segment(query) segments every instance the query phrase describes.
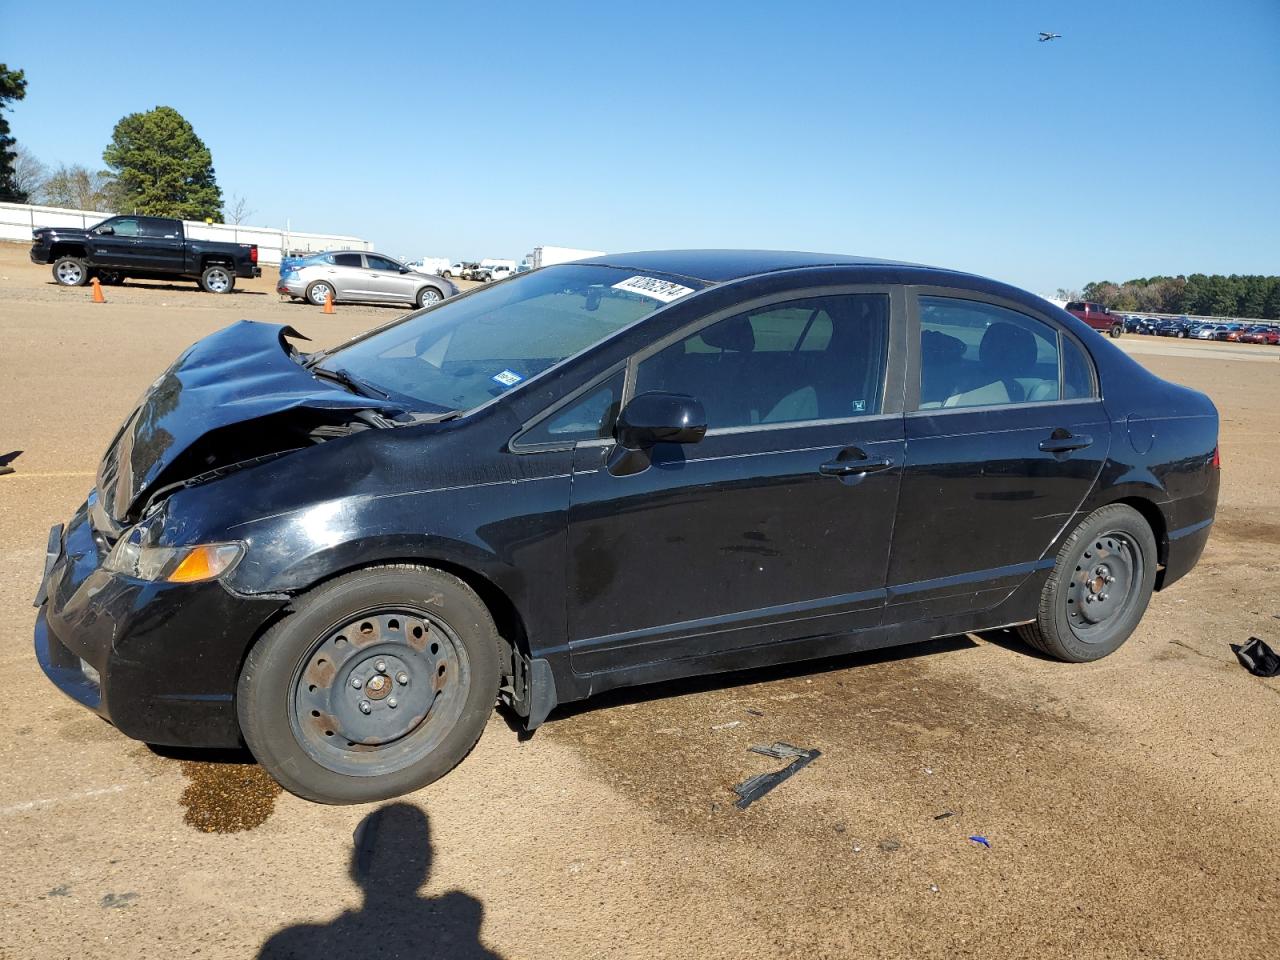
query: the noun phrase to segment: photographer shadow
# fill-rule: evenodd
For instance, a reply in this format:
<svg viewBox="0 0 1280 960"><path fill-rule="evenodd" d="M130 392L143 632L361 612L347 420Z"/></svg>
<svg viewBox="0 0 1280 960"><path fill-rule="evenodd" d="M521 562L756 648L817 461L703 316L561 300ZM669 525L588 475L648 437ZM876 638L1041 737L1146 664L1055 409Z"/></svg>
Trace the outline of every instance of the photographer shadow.
<svg viewBox="0 0 1280 960"><path fill-rule="evenodd" d="M430 876L432 851L427 814L407 803L393 803L370 813L356 828L349 875L365 892L362 908L346 911L328 923L299 924L279 931L266 942L258 956L259 960L327 960L394 957L410 960L445 958L461 960L502 960L483 945L479 937L484 911L482 902L457 890L433 897L419 896L419 889Z"/></svg>

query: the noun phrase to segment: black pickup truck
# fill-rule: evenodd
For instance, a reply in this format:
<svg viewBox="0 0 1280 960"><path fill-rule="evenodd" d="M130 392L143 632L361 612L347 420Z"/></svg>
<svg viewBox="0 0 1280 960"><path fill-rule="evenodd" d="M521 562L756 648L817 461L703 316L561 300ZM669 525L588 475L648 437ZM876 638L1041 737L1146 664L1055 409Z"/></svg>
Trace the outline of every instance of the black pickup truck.
<svg viewBox="0 0 1280 960"><path fill-rule="evenodd" d="M80 287L96 276L104 283L119 283L130 277L141 279L170 279L178 277L196 280L204 290L214 293L231 293L237 277L249 278L261 276L257 245L187 239L182 220L134 215L111 217L87 229L44 227L34 229L30 258L34 263L53 264L52 273L57 284Z"/></svg>

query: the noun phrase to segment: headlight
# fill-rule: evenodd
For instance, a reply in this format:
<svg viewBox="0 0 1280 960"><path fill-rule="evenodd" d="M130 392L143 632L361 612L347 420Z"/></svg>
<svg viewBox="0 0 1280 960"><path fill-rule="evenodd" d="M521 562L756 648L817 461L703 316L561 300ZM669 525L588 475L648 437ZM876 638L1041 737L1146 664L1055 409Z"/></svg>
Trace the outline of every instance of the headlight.
<svg viewBox="0 0 1280 960"><path fill-rule="evenodd" d="M241 543L218 543L176 547L145 546L140 543L140 533L136 529L118 540L103 564L104 569L143 580L176 583L190 583L214 579L230 571L240 559L245 550Z"/></svg>

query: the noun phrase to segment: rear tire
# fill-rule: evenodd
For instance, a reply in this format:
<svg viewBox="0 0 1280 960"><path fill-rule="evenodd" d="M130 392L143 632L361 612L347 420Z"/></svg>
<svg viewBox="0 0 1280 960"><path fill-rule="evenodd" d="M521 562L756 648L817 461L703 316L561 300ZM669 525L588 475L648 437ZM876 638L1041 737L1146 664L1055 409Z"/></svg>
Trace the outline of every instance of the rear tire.
<svg viewBox="0 0 1280 960"><path fill-rule="evenodd" d="M90 274L87 265L83 259L73 256L62 256L55 261L52 267L52 272L55 282L64 286L74 287L83 286L89 282Z"/></svg>
<svg viewBox="0 0 1280 960"><path fill-rule="evenodd" d="M336 292L332 285L326 281L314 281L305 289L305 299L313 305L322 306L324 305L328 296L332 295L335 303L337 302Z"/></svg>
<svg viewBox="0 0 1280 960"><path fill-rule="evenodd" d="M212 264L204 269L201 275L200 282L201 288L207 292L218 294L228 294L234 291L235 283L235 273L231 268L221 264Z"/></svg>
<svg viewBox="0 0 1280 960"><path fill-rule="evenodd" d="M1066 662L1086 662L1102 658L1118 649L1137 627L1149 603L1156 577L1157 545L1152 530L1140 513L1125 504L1110 504L1091 513L1065 541L1042 591L1037 620L1017 628L1021 639L1045 653Z"/></svg>
<svg viewBox="0 0 1280 960"><path fill-rule="evenodd" d="M495 706L500 678L500 640L488 609L463 581L447 573L423 567L399 564L365 568L328 581L297 599L292 613L269 629L250 650L237 685L237 711L244 740L258 761L284 788L305 799L332 804L374 802L420 789L450 772L475 746Z"/></svg>

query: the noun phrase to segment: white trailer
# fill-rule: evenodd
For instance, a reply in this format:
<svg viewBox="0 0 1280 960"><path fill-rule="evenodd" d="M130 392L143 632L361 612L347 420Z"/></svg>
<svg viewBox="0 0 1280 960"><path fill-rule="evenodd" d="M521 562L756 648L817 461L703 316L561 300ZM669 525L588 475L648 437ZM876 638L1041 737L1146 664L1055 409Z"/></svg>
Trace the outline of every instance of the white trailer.
<svg viewBox="0 0 1280 960"><path fill-rule="evenodd" d="M604 252L591 250L552 246L538 246L526 258L526 262L532 270L540 267L603 256Z"/></svg>
<svg viewBox="0 0 1280 960"><path fill-rule="evenodd" d="M418 260L412 261L408 264L423 272L436 275L440 275L445 271L450 269L452 261L447 257L423 257Z"/></svg>

